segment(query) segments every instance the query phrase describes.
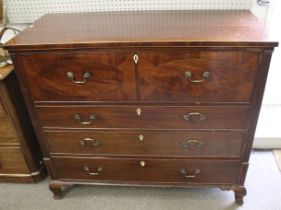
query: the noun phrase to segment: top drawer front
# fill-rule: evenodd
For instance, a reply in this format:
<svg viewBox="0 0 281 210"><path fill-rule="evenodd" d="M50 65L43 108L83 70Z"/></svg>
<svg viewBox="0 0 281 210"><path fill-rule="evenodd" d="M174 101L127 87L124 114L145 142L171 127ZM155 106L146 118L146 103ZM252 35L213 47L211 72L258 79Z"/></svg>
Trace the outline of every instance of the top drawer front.
<svg viewBox="0 0 281 210"><path fill-rule="evenodd" d="M238 52L207 52L204 51L200 52L144 52L139 54L139 62L140 94L141 100L148 101L165 101L208 102L250 102L252 97L253 90L258 61L258 53Z"/></svg>
<svg viewBox="0 0 281 210"><path fill-rule="evenodd" d="M120 52L116 53L106 52L89 52L85 53L53 53L21 55L17 57L21 64L25 78L27 79L27 84L31 93L32 97L34 101L74 101L78 100L101 101L119 101L126 100L130 101L136 99L135 88L135 79L132 55L128 53L124 53Z"/></svg>

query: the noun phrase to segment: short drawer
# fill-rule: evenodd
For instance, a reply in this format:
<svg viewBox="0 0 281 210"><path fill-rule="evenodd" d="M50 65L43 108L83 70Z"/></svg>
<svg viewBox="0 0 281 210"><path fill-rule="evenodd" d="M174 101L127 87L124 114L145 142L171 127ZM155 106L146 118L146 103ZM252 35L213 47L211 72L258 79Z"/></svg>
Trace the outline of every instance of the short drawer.
<svg viewBox="0 0 281 210"><path fill-rule="evenodd" d="M259 54L254 52L216 51L196 51L192 52L143 52L139 54L139 64L138 69L140 89L140 97L142 101L160 101L211 102L250 102L252 98L259 58Z"/></svg>
<svg viewBox="0 0 281 210"><path fill-rule="evenodd" d="M18 147L0 147L0 177L1 179L1 174L7 175L10 174L25 174L30 173L25 161L22 153L20 148Z"/></svg>
<svg viewBox="0 0 281 210"><path fill-rule="evenodd" d="M13 143L17 143L18 141L18 137L14 127L12 125L10 121L7 117L0 117L0 145L2 144Z"/></svg>
<svg viewBox="0 0 281 210"><path fill-rule="evenodd" d="M39 119L43 128L133 128L156 129L245 129L246 127L249 111L249 107L245 106L237 106L233 107L227 106L222 107L218 106L209 107L203 106L122 106L37 106L37 111Z"/></svg>
<svg viewBox="0 0 281 210"><path fill-rule="evenodd" d="M143 182L172 183L213 183L233 184L238 182L240 169L241 165L239 161L224 160L199 160L177 159L155 159L145 158L141 159L135 158L85 158L58 157L50 159L55 171L55 178L58 179L65 180L69 179L74 180L97 181L128 181Z"/></svg>
<svg viewBox="0 0 281 210"><path fill-rule="evenodd" d="M180 157L218 157L239 158L241 154L244 136L243 133L237 132L216 132L204 131L200 132L192 131L133 131L129 132L103 131L98 131L92 132L79 130L81 131L48 131L44 132L46 146L51 154L67 154L90 155L104 155L127 156L147 156Z"/></svg>
<svg viewBox="0 0 281 210"><path fill-rule="evenodd" d="M18 55L17 60L21 65L23 73L31 94L33 101L74 101L78 100L89 101L120 101L125 100L127 101L136 100L135 75L133 67L133 54L120 52L116 53L112 52L82 52L74 53L64 52L62 53L51 53Z"/></svg>

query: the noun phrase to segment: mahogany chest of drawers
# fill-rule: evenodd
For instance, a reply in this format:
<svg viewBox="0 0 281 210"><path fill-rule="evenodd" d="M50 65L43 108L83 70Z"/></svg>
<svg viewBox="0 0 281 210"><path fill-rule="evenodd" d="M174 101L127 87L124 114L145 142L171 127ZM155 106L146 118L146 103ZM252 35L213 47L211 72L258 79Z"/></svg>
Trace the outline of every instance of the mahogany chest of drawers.
<svg viewBox="0 0 281 210"><path fill-rule="evenodd" d="M45 163L51 176L50 187L56 199L62 197L62 187L76 184L99 184L147 186L216 187L226 190L233 190L237 203L242 203L246 191L244 184L249 157L271 56L273 49L278 43L268 39L264 27L247 11L146 11L141 12L117 12L62 14L51 14L44 16L6 45L12 56L30 114L44 154Z"/></svg>

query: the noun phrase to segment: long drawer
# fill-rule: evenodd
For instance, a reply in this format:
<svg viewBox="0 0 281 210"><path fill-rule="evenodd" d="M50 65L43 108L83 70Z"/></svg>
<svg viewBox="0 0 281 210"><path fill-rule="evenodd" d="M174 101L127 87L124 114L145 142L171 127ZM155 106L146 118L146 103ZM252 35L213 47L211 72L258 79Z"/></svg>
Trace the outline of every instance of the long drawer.
<svg viewBox="0 0 281 210"><path fill-rule="evenodd" d="M27 54L18 56L16 60L21 64L23 73L26 76L29 90L34 101L55 101L59 100L64 101L119 101L129 101L136 100L135 74L133 69L134 63L133 65L132 53L126 52L92 52L83 52L71 53L67 52L59 53Z"/></svg>
<svg viewBox="0 0 281 210"><path fill-rule="evenodd" d="M123 128L166 129L245 129L249 112L249 107L245 106L215 106L211 107L201 106L123 106L96 106L90 105L88 106L38 106L37 111L40 122L43 128L57 128L61 127L70 128Z"/></svg>
<svg viewBox="0 0 281 210"><path fill-rule="evenodd" d="M56 179L65 180L104 181L132 181L141 182L186 183L214 183L233 184L238 183L238 179L241 166L240 161L220 160L199 160L177 159L158 159L142 158L144 159L132 158L128 159L124 158L85 158L63 157L57 157L50 159L54 167L54 174Z"/></svg>
<svg viewBox="0 0 281 210"><path fill-rule="evenodd" d="M51 154L69 154L92 155L141 156L152 156L175 157L218 157L239 158L242 150L243 140L243 133L235 132L219 132L171 131L133 131L129 132L103 131L92 132L79 130L81 131L53 131L44 133L46 146Z"/></svg>

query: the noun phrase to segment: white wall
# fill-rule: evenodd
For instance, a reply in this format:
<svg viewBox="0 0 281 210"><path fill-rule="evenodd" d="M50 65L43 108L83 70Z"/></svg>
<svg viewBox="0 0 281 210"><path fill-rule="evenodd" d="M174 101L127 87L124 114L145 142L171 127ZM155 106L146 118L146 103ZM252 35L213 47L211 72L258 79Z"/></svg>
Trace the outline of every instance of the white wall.
<svg viewBox="0 0 281 210"><path fill-rule="evenodd" d="M7 12L10 23L32 23L41 16L47 13L64 12L83 12L104 11L127 10L174 10L172 9L180 10L192 10L199 9L204 10L211 9L216 10L220 9L225 10L235 10L233 9L244 10L251 9L253 0L123 0L121 1L113 0L43 0L3 0L7 8Z"/></svg>

